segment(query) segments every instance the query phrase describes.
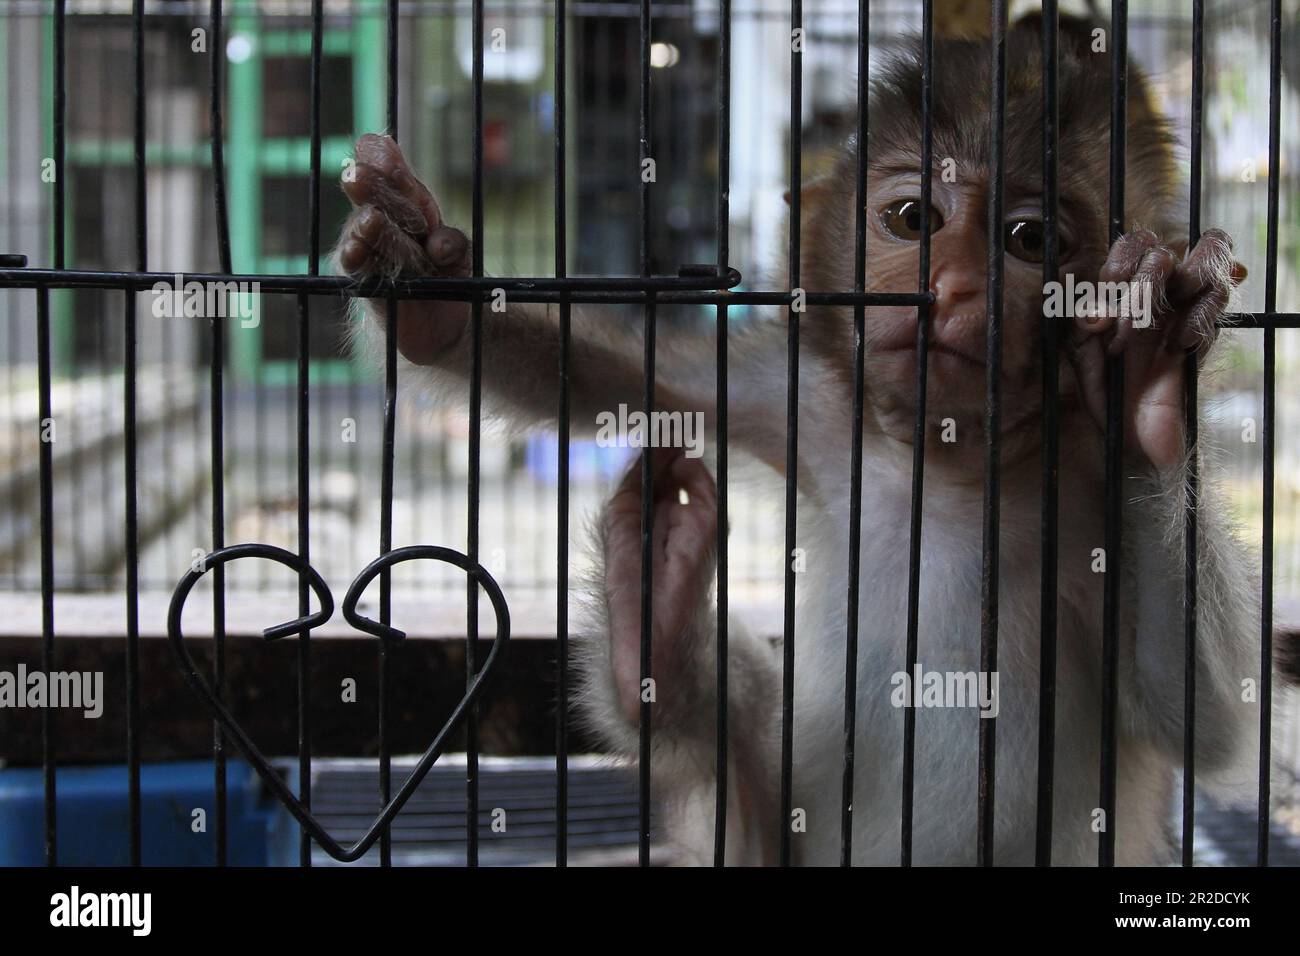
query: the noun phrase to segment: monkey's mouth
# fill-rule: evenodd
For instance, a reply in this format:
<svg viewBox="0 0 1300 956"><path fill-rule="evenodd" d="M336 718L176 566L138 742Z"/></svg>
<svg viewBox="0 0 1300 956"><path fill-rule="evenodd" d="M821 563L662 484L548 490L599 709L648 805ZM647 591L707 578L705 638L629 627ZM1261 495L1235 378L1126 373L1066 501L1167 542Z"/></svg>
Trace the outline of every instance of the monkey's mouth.
<svg viewBox="0 0 1300 956"><path fill-rule="evenodd" d="M927 356L936 354L951 356L971 365L982 368L986 365L985 361L977 356L943 343L929 342L927 346ZM908 342L892 346L881 348L877 350L885 353L916 352L916 342Z"/></svg>

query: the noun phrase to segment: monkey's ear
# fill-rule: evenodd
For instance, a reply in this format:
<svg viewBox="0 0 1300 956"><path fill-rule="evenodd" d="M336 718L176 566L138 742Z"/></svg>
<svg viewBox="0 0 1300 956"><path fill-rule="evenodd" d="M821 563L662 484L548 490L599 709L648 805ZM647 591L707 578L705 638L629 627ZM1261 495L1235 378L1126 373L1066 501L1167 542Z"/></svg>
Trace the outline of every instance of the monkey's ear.
<svg viewBox="0 0 1300 956"><path fill-rule="evenodd" d="M815 204L832 191L832 180L830 176L821 176L801 186L801 200L806 203ZM783 194L784 201L789 206L792 193L787 189Z"/></svg>

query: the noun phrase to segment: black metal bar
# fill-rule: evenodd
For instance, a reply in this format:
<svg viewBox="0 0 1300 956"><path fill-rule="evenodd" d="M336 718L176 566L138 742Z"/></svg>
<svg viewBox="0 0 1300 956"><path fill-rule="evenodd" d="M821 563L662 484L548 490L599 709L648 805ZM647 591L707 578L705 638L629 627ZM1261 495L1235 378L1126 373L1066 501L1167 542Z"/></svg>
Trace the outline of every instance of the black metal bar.
<svg viewBox="0 0 1300 956"><path fill-rule="evenodd" d="M854 758L857 754L858 698L858 608L861 595L862 556L862 436L866 367L866 310L861 306L853 306L853 433L849 475L849 591L845 598L844 693L844 765L840 785L840 866L853 866L853 782ZM854 174L854 195L857 200L853 220L853 288L861 293L867 285L867 119L870 91L871 3L867 0L858 0L858 114L857 139L858 161Z"/></svg>
<svg viewBox="0 0 1300 956"><path fill-rule="evenodd" d="M478 561L479 550L480 475L482 414L482 300L472 304L470 393L469 400L467 552L471 560ZM473 55L472 78L473 120L472 211L472 264L474 277L484 276L483 108L483 0L473 0ZM466 800L467 866L478 866L478 748L478 712L476 707L469 709L466 722ZM478 610L478 587L472 579L467 584L466 687L474 681L477 666Z"/></svg>
<svg viewBox="0 0 1300 956"><path fill-rule="evenodd" d="M556 744L556 866L567 866L568 818L568 647L570 427L569 418L569 362L571 307L566 297L559 304L559 323L557 505L557 677L556 690L557 708L555 734ZM556 0L554 41L555 49L554 257L556 278L567 276L567 169L566 146L567 127L566 80L567 58L567 0Z"/></svg>
<svg viewBox="0 0 1300 956"><path fill-rule="evenodd" d="M54 57L53 145L55 165L53 243L53 263L55 271L63 269L66 264L65 212L66 208L66 80L66 0L54 0Z"/></svg>
<svg viewBox="0 0 1300 956"><path fill-rule="evenodd" d="M687 267L678 276L622 277L461 277L406 277L353 280L340 276L213 273L183 273L186 280L201 282L257 282L264 293L307 293L317 295L375 298L393 294L412 299L483 300L500 287L515 301L557 301L560 292L585 301L641 302L650 294L669 296L714 290L714 298L690 300L716 304L723 301L732 304L788 304L792 297L788 292L726 292L741 281L741 275L732 268L719 284L713 264ZM149 289L154 283L174 281L177 273L95 270L0 268L0 288L70 288ZM914 305L926 300L914 293L854 293L853 292L807 292L808 302L818 304Z"/></svg>
<svg viewBox="0 0 1300 956"><path fill-rule="evenodd" d="M137 316L134 292L126 291L124 295L124 445L126 601L126 690L127 702L126 731L128 779L129 857L132 867L141 864L141 815L139 726L140 714L139 657L139 547L137 497L137 422L136 418L137 354ZM147 269L147 216L144 0L135 0L133 9L134 141L136 267L142 271Z"/></svg>
<svg viewBox="0 0 1300 956"><path fill-rule="evenodd" d="M997 671L998 590L1000 546L1000 481L1001 361L1002 357L1003 283L1004 127L1006 91L1006 46L1007 0L994 0L992 7L991 62L992 95L990 117L988 248L988 320L985 428L985 453L980 670L987 675ZM979 765L977 858L979 866L993 865L994 837L996 719L982 716L979 725Z"/></svg>
<svg viewBox="0 0 1300 956"><path fill-rule="evenodd" d="M38 294L38 430L40 475L42 630L42 668L48 675L54 668L53 482L51 436L45 430L54 426L51 410L51 358L49 302L48 291ZM59 270L65 266L65 182L66 50L66 21L64 0L54 0L54 69L53 138L55 170L54 194L53 253L54 269ZM50 708L41 711L42 769L44 796L44 836L46 864L53 867L57 862L56 764L54 735Z"/></svg>
<svg viewBox="0 0 1300 956"><path fill-rule="evenodd" d="M1059 458L1059 321L1044 311L1041 332L1043 427L1041 530L1039 702L1035 858L1037 866L1051 866L1053 821L1057 642ZM1043 190L1042 211L1045 239L1043 270L1044 285L1057 280L1059 265L1058 205L1059 139L1058 48L1059 25L1057 0L1044 0L1042 40L1043 85Z"/></svg>
<svg viewBox="0 0 1300 956"><path fill-rule="evenodd" d="M297 406L296 411L297 524L298 552L304 566L310 566L310 304L308 295L299 294L298 301ZM319 274L320 245L321 85L321 67L323 51L323 0L313 0L312 9L310 75L310 162L308 192L308 270L311 275ZM311 631L305 625L299 633L298 649L298 795L305 808L310 809L312 784L310 669ZM305 620L310 612L310 582L306 573L299 573L299 615ZM299 864L303 867L311 867L311 840L306 828L300 829Z"/></svg>
<svg viewBox="0 0 1300 956"><path fill-rule="evenodd" d="M398 368L396 335L399 308L397 294L390 292L386 300L387 318L385 337L385 391L383 417L383 458L381 468L381 488L380 551L382 556L392 550L396 401ZM389 643L381 640L379 654L379 704L378 711L379 755L379 781L381 805L387 805L391 795L391 744L389 731L391 670ZM398 141L398 102L399 0L387 0L387 46L386 81L387 121L390 137ZM391 624L391 570L386 566L380 576L380 621L385 625ZM380 839L380 866L389 867L392 862L392 827L384 825Z"/></svg>
<svg viewBox="0 0 1300 956"><path fill-rule="evenodd" d="M846 621L843 765L841 787L841 842L840 865L847 868L852 864L852 817L854 794L860 582L862 459L862 431L864 420L865 338L865 308L854 306L854 341L848 567ZM864 291L866 282L867 141L869 102L869 40L870 11L869 0L859 0L858 9L856 164L855 174L854 291Z"/></svg>
<svg viewBox="0 0 1300 956"><path fill-rule="evenodd" d="M725 866L728 789L728 643L729 639L728 540L728 334L729 312L727 304L719 304L716 310L716 375L717 443L716 477L718 510L717 533L716 715L714 866ZM718 278L722 278L729 271L729 229L731 66L731 0L719 0L717 84L717 130L718 172L716 229Z"/></svg>
<svg viewBox="0 0 1300 956"><path fill-rule="evenodd" d="M650 61L651 23L650 0L641 0L639 23L639 136L640 180L638 195L639 255L642 277L650 275L649 218L649 185L646 160L653 161L650 149ZM642 506L641 515L641 611L640 666L641 688L652 678L653 498L653 471L650 448L644 448L641 457ZM641 867L648 867L650 860L651 755L652 737L652 702L643 690L640 703L638 753L638 862ZM654 408L656 311L654 299L650 296L644 306L644 408L647 413Z"/></svg>
<svg viewBox="0 0 1300 956"><path fill-rule="evenodd" d="M919 648L919 609L925 450L928 383L928 334L930 306L923 303L918 308L916 336L916 375L914 393L915 408L909 538L909 564L905 656L905 674L915 675ZM932 195L933 37L933 9L931 0L924 0L922 11L922 90L921 197L922 235L919 252L918 291L928 292L930 283L931 242L930 235ZM900 866L912 866L914 801L915 748L915 713L914 696L903 710L904 730L900 824ZM855 458L854 467L860 470L860 463Z"/></svg>
<svg viewBox="0 0 1300 956"><path fill-rule="evenodd" d="M800 332L799 313L792 303L788 310L787 402L786 443L782 704L782 725L780 787L780 827L779 860L781 867L791 864L793 780L794 641L796 584L793 557L796 546L797 520L798 407ZM802 73L802 51L804 39L802 21L802 0L791 0L791 76L789 118L790 209L788 263L788 287L798 288L800 280L801 239Z"/></svg>
<svg viewBox="0 0 1300 956"><path fill-rule="evenodd" d="M219 260L223 273L233 272L225 179L223 115L223 83L222 0L211 0L209 33L210 131ZM225 330L221 316L211 316L210 391L211 529L213 551L224 547L224 394L223 369ZM215 860L218 866L224 866L227 858L226 820L227 810L225 741L220 725L214 720L213 727ZM224 693L225 673L225 568L220 566L213 569L213 649L214 688L219 701Z"/></svg>
<svg viewBox="0 0 1300 956"><path fill-rule="evenodd" d="M1264 334L1264 384L1262 442L1263 466L1263 493L1261 579L1261 663L1257 842L1257 866L1269 866L1271 768L1274 510L1275 459L1276 349L1275 331L1269 327ZM1265 298L1265 312L1271 312L1276 305L1280 168L1281 32L1281 0L1270 0L1270 72L1268 197Z"/></svg>
<svg viewBox="0 0 1300 956"><path fill-rule="evenodd" d="M54 671L54 609L52 461L50 436L46 432L52 425L50 384L50 336L49 291L42 289L37 294L37 327L39 416L37 425L39 445L41 546L42 668L48 674ZM56 785L56 758L50 707L41 709L42 762L44 797L44 843L46 866L54 866L57 862Z"/></svg>
<svg viewBox="0 0 1300 956"><path fill-rule="evenodd" d="M1186 463L1184 605L1184 716L1181 860L1183 866L1192 867L1194 858L1195 793L1195 722L1198 574L1197 554L1198 540L1197 502L1199 494L1198 402L1198 365L1195 348L1189 348L1184 362L1185 394L1184 416L1187 447L1192 451ZM1190 150L1189 251L1195 247L1200 237L1202 173L1204 86L1204 0L1193 0L1192 99Z"/></svg>
<svg viewBox="0 0 1300 956"><path fill-rule="evenodd" d="M1100 806L1104 816L1104 827L1099 835L1098 866L1113 866L1116 828L1118 670L1119 659L1119 610L1123 572L1121 558L1124 485L1123 460L1124 436L1124 356L1106 356L1107 422L1105 437L1105 543L1106 568L1103 590L1103 617ZM1112 54L1110 155L1109 240L1111 245L1121 237L1124 228L1127 71L1127 0L1115 0L1112 10L1111 33Z"/></svg>

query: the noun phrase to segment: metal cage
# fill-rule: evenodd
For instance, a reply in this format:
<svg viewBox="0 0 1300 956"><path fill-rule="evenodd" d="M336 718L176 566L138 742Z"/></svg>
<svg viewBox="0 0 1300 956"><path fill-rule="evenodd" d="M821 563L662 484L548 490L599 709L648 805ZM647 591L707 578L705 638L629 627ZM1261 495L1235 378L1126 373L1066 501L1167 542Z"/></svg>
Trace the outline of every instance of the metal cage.
<svg viewBox="0 0 1300 956"><path fill-rule="evenodd" d="M553 124L550 273L489 279L485 274L485 0L472 0L468 176L473 277L350 281L322 273L322 91L326 76L326 27L336 4L309 0L306 257L303 268L278 273L237 271L230 218L227 88L222 55L208 57L207 165L218 268L185 276L200 283L248 283L296 301L296 336L283 382L294 400L294 549L231 540L225 493L228 332L215 318L207 334L210 549L175 589L167 629L188 677L214 710L215 860L227 862L226 763L233 744L259 771L301 825L300 861L309 866L313 840L338 860L355 860L376 844L384 866L392 863L391 823L446 746L452 726L465 722L466 863L479 862L480 728L475 704L511 633L506 598L481 550L482 305L495 288L522 302L558 303L562 343L559 365L557 537L553 563L556 619L555 864L567 863L570 731L567 716L570 553L569 319L573 303L598 302L624 306L643 323L646 408L654 406L656 332L664 307L693 304L713 311L717 329L718 456L717 730L715 862L724 863L727 807L728 574L727 333L729 311L758 305L788 308L789 362L783 556L796 548L800 321L790 289L741 288L730 245L732 0L717 0L713 124L717 166L711 231L693 214L692 229L711 246L711 261L656 272L667 242L655 228L653 187L645 180L635 185L634 274L600 277L571 275L568 96L575 0L555 0L550 9ZM431 544L394 548L393 509L399 400L396 339L390 323L383 392L378 556L353 582L341 604L348 623L375 637L379 685L377 817L353 845L339 844L311 815L313 719L308 699L314 632L330 617L335 599L313 564L310 388L323 298L457 298L473 302L473 364L465 483L468 533L464 552ZM19 253L0 256L0 288L27 290L35 306L40 424L52 419L51 290L102 290L119 302L121 325L125 574L126 716L131 863L141 862L140 517L140 453L137 293L173 278L149 263L147 163L150 78L145 48L148 2L132 0L131 19L133 268L68 269L64 175L53 179L52 265L31 269ZM396 642L391 579L393 566L417 558L449 563L467 576L464 696L405 782L394 789L388 702ZM227 710L226 589L229 563L249 556L281 563L298 577L298 619L267 629L267 638L297 638L297 788L283 781ZM1282 0L1270 0L1269 129L1266 290L1263 311L1229 315L1224 324L1260 330L1264 349L1262 604L1257 863L1268 865L1272 721L1275 330L1300 326L1300 314L1277 310ZM850 541L862 535L861 439L865 321L875 305L909 305L918 310L918 412L914 448L906 672L917 665L927 323L930 304L928 230L924 229L916 291L892 294L865 291L865 158L858 171L854 288L809 290L808 303L852 306L854 324L855 432L850 490ZM1051 864L1058 514L1055 364L1047 362L1044 429L1037 863ZM1113 557L1105 588L1101 765L1098 769L1099 805L1115 819L1120 535L1123 505L1121 358L1110 361L1106 473L1106 552ZM1003 233L989 229L989 317L980 670L996 670L998 656L999 436ZM1182 862L1192 864L1195 806L1193 653L1197 638L1196 505L1189 494L1185 578L1186 644ZM60 653L55 607L55 464L50 441L39 441L39 556L41 667L52 672ZM1057 272L1057 0L1043 0L1044 166L1045 280ZM860 552L853 546L847 555L842 864L851 860ZM784 559L780 860L791 862L795 605L795 571ZM1128 4L1115 0L1110 22L1114 51L1109 223L1112 242L1125 229L1124 148ZM799 287L804 63L797 44L790 55L788 172L791 222L787 252L791 288ZM1008 0L993 0L990 216L1001 221ZM68 164L67 0L51 0L52 161L58 171ZM1200 236L1205 1L1192 0L1191 241ZM652 3L635 5L636 100L635 159L651 159L655 127L651 93ZM977 856L982 866L994 863L996 719L980 722ZM379 120L395 138L400 135L399 69L405 4L382 0L385 88ZM184 601L200 578L211 581L213 625L209 674L191 659L179 625ZM45 805L44 851L49 865L57 862L56 777L61 743L48 713L42 713L40 743ZM650 675L652 475L648 453L642 458L642 677ZM639 862L651 863L651 703L640 706ZM923 205L930 195L933 2L918 4L924 59ZM905 711L901 864L911 864L915 714ZM853 48L859 76L869 74L869 0L859 0ZM223 51L229 32L227 3L210 0L206 27L210 50ZM1186 416L1195 443L1197 369L1188 357ZM863 83L859 84L853 125L860 142L870 120ZM377 620L358 606L362 590L376 577L380 583ZM1115 863L1115 826L1098 837L1098 864ZM490 596L498 620L480 627L479 588ZM1043 354L1055 355L1059 329L1051 320L1043 324ZM805 26L803 0L790 0L790 30ZM491 650L482 656L479 632L496 628Z"/></svg>

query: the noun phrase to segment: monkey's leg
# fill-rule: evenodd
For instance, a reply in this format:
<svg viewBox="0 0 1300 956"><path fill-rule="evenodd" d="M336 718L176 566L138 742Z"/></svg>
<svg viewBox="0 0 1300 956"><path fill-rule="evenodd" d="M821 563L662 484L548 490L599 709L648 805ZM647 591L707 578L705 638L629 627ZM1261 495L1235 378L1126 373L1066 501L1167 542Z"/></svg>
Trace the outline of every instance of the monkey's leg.
<svg viewBox="0 0 1300 956"><path fill-rule="evenodd" d="M639 460L628 472L606 509L600 524L603 569L597 577L593 627L575 641L575 663L579 679L577 716L615 752L632 759L638 754L641 701L650 701L652 728L652 793L668 814L670 837L687 859L702 863L711 858L716 777L715 610L712 598L717 520L716 487L703 463L666 448L653 453L652 660L650 680L641 681L641 485ZM779 669L775 653L731 625L729 647L729 860L753 864L771 861L777 807L775 760L779 728Z"/></svg>

